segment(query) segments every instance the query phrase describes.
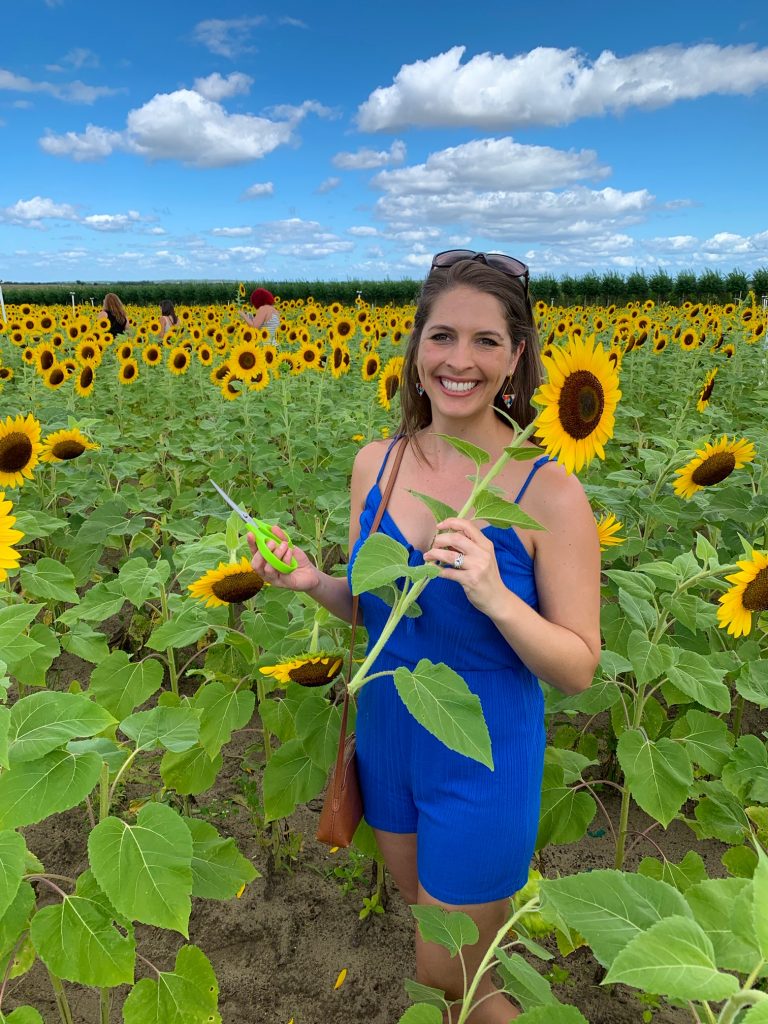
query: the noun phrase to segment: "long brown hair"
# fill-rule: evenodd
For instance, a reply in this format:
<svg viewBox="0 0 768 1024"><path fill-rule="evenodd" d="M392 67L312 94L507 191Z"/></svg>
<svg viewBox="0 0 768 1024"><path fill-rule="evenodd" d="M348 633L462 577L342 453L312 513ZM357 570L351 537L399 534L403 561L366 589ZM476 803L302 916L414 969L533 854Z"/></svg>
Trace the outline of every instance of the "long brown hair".
<svg viewBox="0 0 768 1024"><path fill-rule="evenodd" d="M112 315L116 321L121 322L126 326L128 322L128 316L124 306L118 296L114 293L107 293L104 298L103 305L104 310Z"/></svg>
<svg viewBox="0 0 768 1024"><path fill-rule="evenodd" d="M422 333L436 300L444 293L460 286L466 286L495 297L501 304L513 345L517 347L523 339L526 345L516 367L511 386L515 396L508 411L502 399L507 381L494 398L494 408L510 416L524 428L532 421L538 413L530 404L531 398L543 379L538 336L532 309L521 279L511 277L496 269L476 261L462 260L447 268L437 268L431 271L424 283L418 300L413 329L406 348L400 396L401 418L398 433L413 439L415 434L431 422L431 403L426 393L418 394L417 355ZM508 422L502 414L499 419Z"/></svg>

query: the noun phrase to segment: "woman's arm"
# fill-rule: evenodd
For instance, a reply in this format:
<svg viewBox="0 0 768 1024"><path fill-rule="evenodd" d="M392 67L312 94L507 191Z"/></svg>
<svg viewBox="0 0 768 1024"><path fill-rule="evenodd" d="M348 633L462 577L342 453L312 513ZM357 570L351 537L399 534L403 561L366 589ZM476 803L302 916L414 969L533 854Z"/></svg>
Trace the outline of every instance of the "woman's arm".
<svg viewBox="0 0 768 1024"><path fill-rule="evenodd" d="M241 309L239 312L240 317L248 324L253 327L257 326L256 325L253 316L245 311Z"/></svg>

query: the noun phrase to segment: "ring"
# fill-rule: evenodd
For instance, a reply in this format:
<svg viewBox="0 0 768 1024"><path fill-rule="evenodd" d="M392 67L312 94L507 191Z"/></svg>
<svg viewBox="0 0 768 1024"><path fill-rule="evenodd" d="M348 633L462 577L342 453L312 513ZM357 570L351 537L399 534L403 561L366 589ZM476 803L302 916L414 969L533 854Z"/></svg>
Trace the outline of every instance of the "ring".
<svg viewBox="0 0 768 1024"><path fill-rule="evenodd" d="M462 568L464 560L464 552L459 552L456 557L453 564L453 569L459 570Z"/></svg>

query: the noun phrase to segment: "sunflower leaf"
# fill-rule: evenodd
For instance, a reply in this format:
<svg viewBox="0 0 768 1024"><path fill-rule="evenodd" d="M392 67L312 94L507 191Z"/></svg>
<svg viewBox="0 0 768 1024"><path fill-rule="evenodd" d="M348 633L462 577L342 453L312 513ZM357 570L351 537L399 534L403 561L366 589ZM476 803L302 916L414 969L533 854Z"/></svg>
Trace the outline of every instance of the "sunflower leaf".
<svg viewBox="0 0 768 1024"><path fill-rule="evenodd" d="M632 795L640 807L662 824L666 828L677 813L688 795L693 779L693 771L688 753L677 743L664 737L655 742L649 739L639 729L631 729L621 734L617 746L617 755Z"/></svg>
<svg viewBox="0 0 768 1024"><path fill-rule="evenodd" d="M82 801L91 792L99 778L102 762L100 757L92 752L76 755L61 749L56 749L33 761L16 764L9 770L0 775L0 827L9 828L35 823L55 813L70 809Z"/></svg>
<svg viewBox="0 0 768 1024"><path fill-rule="evenodd" d="M9 757L12 764L33 761L74 738L93 736L116 724L116 720L106 711L85 695L44 690L24 697L12 706L9 735Z"/></svg>
<svg viewBox="0 0 768 1024"><path fill-rule="evenodd" d="M80 599L75 587L75 577L68 567L56 560L44 556L33 565L24 566L20 571L20 580L23 590L35 597L77 604Z"/></svg>
<svg viewBox="0 0 768 1024"><path fill-rule="evenodd" d="M408 563L408 554L405 548L395 540L381 533L377 533L367 538L359 550L352 571L352 590L354 595L388 584L405 575Z"/></svg>
<svg viewBox="0 0 768 1024"><path fill-rule="evenodd" d="M474 506L475 518L486 520L490 525L502 528L515 527L525 529L541 530L546 529L526 513L517 504L484 491L477 495Z"/></svg>
<svg viewBox="0 0 768 1024"><path fill-rule="evenodd" d="M165 753L160 764L160 772L164 785L182 795L197 795L206 791L212 787L222 767L223 759L220 753L211 759L203 747L196 745L189 749L179 752L170 750Z"/></svg>
<svg viewBox="0 0 768 1024"><path fill-rule="evenodd" d="M478 468L490 461L490 455L482 449L462 439L443 434L436 434L435 436L441 437L458 452L468 457L475 463Z"/></svg>
<svg viewBox="0 0 768 1024"><path fill-rule="evenodd" d="M179 950L174 971L161 972L157 978L144 978L137 983L127 997L123 1009L124 1024L221 1024L221 1018L218 1012L218 986L213 969L205 955L196 946L186 945Z"/></svg>
<svg viewBox="0 0 768 1024"><path fill-rule="evenodd" d="M214 827L207 822L197 818L183 818L191 834L193 843L192 862L192 895L208 899L227 900L233 898L244 884L248 883L261 875L241 853L232 838L222 838Z"/></svg>
<svg viewBox="0 0 768 1024"><path fill-rule="evenodd" d="M413 490L408 490L412 495L422 501L430 510L438 523L448 518L456 518L459 513L447 504L437 499L423 493Z"/></svg>

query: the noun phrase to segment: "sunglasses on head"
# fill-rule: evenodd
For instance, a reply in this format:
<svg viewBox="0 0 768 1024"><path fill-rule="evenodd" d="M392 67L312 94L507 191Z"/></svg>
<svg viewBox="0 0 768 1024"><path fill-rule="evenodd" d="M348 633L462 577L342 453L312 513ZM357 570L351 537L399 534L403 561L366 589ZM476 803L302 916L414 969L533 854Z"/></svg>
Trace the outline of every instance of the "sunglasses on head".
<svg viewBox="0 0 768 1024"><path fill-rule="evenodd" d="M526 297L528 296L529 270L525 264L515 258L499 253L487 253L464 249L454 249L441 252L434 256L430 269L444 269L462 261L479 261L513 278L522 278Z"/></svg>

